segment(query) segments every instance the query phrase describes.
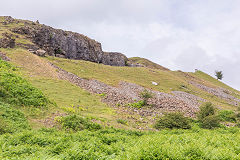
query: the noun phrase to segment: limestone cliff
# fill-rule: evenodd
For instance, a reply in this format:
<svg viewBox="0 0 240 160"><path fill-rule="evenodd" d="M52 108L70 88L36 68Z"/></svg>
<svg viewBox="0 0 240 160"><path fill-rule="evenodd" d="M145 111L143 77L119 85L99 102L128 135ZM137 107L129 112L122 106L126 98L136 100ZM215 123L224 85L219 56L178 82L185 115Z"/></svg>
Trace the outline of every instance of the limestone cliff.
<svg viewBox="0 0 240 160"><path fill-rule="evenodd" d="M23 26L18 27L11 29L12 32L17 33L23 35L32 41L34 45L29 45L27 49L36 50L41 49L45 50L47 55L65 58L71 59L84 60L98 63L102 63L107 65L120 66L125 66L125 63L127 60L126 56L120 53L114 52L103 52L102 50L101 43L100 43L81 34L73 32L61 30L62 29L55 29L51 27L37 23L28 21L25 21ZM16 22L13 19L10 23L7 19L7 24ZM34 50L33 53L37 53Z"/></svg>

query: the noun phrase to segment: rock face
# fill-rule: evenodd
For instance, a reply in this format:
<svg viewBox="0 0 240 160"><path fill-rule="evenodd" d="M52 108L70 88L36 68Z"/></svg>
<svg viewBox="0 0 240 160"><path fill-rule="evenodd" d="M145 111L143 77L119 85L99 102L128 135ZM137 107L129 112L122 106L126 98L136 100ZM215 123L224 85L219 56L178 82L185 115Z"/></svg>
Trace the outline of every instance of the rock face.
<svg viewBox="0 0 240 160"><path fill-rule="evenodd" d="M2 24L7 25L14 22L16 20L10 16L3 16L4 20L5 19L2 23Z"/></svg>
<svg viewBox="0 0 240 160"><path fill-rule="evenodd" d="M29 23L29 24L26 23L23 27L17 28L12 29L13 32L24 35L31 39L39 48L45 50L47 55L54 56L64 58L82 60L90 61L93 62L107 64L105 65L125 66L125 62L126 58L123 54L114 52L108 52L104 53L100 43L81 34L76 33L68 31L64 31L59 29L55 29L51 27L44 25L37 24L33 25Z"/></svg>
<svg viewBox="0 0 240 160"><path fill-rule="evenodd" d="M14 48L15 46L15 40L16 39L12 38L12 35L7 33L2 34L3 36L3 38L0 38L0 48Z"/></svg>
<svg viewBox="0 0 240 160"><path fill-rule="evenodd" d="M126 66L127 58L125 55L117 52L104 52L103 55L102 59L102 63L105 64L115 66Z"/></svg>

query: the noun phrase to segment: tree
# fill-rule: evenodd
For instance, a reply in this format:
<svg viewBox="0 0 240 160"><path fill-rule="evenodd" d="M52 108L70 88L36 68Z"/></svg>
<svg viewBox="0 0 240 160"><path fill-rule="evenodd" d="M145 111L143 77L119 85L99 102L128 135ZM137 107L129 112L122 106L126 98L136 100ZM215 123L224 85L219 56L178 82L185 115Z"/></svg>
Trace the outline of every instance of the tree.
<svg viewBox="0 0 240 160"><path fill-rule="evenodd" d="M218 80L222 80L223 76L223 75L222 71L215 71L215 76L216 76Z"/></svg>

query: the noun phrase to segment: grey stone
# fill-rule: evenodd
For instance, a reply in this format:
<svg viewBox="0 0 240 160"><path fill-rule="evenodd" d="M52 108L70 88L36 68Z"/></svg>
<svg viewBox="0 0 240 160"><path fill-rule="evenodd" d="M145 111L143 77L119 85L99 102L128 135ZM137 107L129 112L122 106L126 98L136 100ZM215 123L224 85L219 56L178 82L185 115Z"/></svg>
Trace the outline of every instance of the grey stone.
<svg viewBox="0 0 240 160"><path fill-rule="evenodd" d="M105 64L115 66L126 66L127 58L124 54L116 52L104 52L103 55L102 59L102 63Z"/></svg>
<svg viewBox="0 0 240 160"><path fill-rule="evenodd" d="M15 46L15 39L13 38L9 35L4 35L3 33L4 37L0 39L0 48L14 48Z"/></svg>
<svg viewBox="0 0 240 160"><path fill-rule="evenodd" d="M18 28L12 29L13 32L24 35L32 40L35 45L42 49L46 51L48 55L53 56L62 57L70 59L84 60L98 63L102 63L108 65L121 66L125 66L125 62L127 61L127 57L121 53L113 52L103 52L102 50L101 43L100 43L81 34L68 31L64 31L60 29L55 29L51 27L44 25L30 25L26 24L25 26Z"/></svg>
<svg viewBox="0 0 240 160"><path fill-rule="evenodd" d="M46 53L46 51L41 49L38 50L34 53L39 56L44 57Z"/></svg>

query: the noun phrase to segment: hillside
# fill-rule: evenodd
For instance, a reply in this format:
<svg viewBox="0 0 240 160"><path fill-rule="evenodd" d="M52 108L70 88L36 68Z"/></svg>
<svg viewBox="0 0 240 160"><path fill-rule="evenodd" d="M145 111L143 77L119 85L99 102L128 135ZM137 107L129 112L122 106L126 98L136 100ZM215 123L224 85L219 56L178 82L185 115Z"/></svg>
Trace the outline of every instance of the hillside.
<svg viewBox="0 0 240 160"><path fill-rule="evenodd" d="M30 158L36 156L41 159L48 157L54 159L152 159L156 153L156 159L186 159L198 159L239 158L238 144L235 143L239 140L239 129L235 127L229 129L224 126L238 126L237 119L222 122L222 128L213 131L201 129L196 121L200 106L206 102L211 102L216 109L216 113L237 113L240 101L240 92L232 88L201 71L192 72L172 71L146 59L137 57L129 58L118 52L103 52L100 43L80 34L56 29L34 22L23 20L17 20L10 17L0 17L0 72L0 122L4 122L0 129L0 158L3 159L20 157L22 159ZM191 130L163 130L159 132L154 127L157 120L167 112L181 112L187 117L192 118L193 124ZM216 149L217 141L222 141ZM211 139L215 139L209 145ZM77 42L72 44L72 40ZM227 139L228 135L231 139Z"/></svg>

